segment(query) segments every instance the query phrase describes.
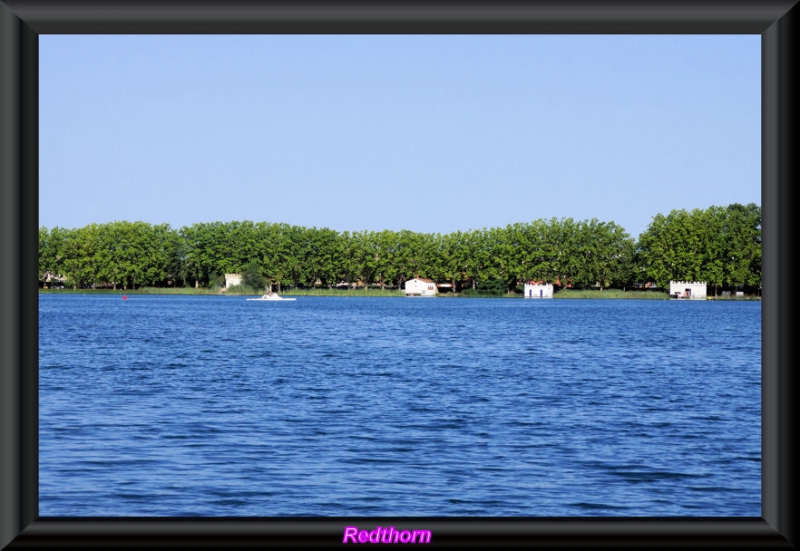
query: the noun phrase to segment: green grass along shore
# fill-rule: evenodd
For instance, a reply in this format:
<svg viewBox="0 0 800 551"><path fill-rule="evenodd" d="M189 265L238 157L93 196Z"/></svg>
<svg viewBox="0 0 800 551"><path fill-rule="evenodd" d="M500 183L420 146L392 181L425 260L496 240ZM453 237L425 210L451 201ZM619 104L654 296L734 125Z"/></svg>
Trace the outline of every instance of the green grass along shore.
<svg viewBox="0 0 800 551"><path fill-rule="evenodd" d="M249 290L234 290L224 293L217 289L192 288L188 287L170 288L145 287L137 290L83 289L60 289L56 290L40 289L39 294L126 295L163 295L258 296L261 292ZM625 291L617 289L593 290L579 290L563 289L554 294L553 299L626 299L649 300L669 300L668 293L652 291ZM405 297L405 293L399 290L363 289L346 290L338 289L290 289L279 292L283 296L293 296L297 297L308 296L365 297ZM447 293L433 298L523 298L520 294L510 293L503 295L480 295L460 296ZM762 297L752 296L737 297L733 295L724 297L711 297L715 300L760 300Z"/></svg>

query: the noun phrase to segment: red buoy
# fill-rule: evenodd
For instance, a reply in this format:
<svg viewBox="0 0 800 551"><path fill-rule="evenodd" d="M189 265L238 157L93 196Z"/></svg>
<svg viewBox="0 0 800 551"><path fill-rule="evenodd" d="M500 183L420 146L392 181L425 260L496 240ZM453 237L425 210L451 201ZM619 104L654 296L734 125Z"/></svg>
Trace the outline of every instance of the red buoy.
<svg viewBox="0 0 800 551"><path fill-rule="evenodd" d="M127 296L125 295L123 295L122 298L123 300L127 300Z"/></svg>

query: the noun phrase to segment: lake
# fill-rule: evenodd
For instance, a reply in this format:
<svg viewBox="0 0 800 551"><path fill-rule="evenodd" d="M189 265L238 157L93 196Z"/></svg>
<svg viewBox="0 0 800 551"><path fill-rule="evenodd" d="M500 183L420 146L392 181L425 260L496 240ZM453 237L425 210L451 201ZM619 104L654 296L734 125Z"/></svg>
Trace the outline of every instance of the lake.
<svg viewBox="0 0 800 551"><path fill-rule="evenodd" d="M746 301L528 300L519 299L302 297L293 302L257 302L225 296L144 296L48 294L39 297L40 516L676 516L761 516L761 303Z"/></svg>

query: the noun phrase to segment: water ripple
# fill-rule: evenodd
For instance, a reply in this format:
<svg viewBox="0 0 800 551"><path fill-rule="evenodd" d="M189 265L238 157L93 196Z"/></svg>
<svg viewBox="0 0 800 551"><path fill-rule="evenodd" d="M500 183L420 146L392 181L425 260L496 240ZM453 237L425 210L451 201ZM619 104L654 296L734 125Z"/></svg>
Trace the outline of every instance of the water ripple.
<svg viewBox="0 0 800 551"><path fill-rule="evenodd" d="M430 515L435 516L760 516L760 303L678 304L667 301L591 301L437 300L306 298L277 309L231 297L137 297L124 307L110 297L45 295L40 301L40 514L47 516L141 515L166 516ZM702 346L687 345L687 334L702 334Z"/></svg>

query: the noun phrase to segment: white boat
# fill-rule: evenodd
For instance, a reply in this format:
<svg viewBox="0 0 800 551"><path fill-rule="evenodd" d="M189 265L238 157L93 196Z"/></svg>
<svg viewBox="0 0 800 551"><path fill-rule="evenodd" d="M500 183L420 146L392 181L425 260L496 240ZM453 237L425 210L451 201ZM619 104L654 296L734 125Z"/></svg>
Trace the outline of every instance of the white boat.
<svg viewBox="0 0 800 551"><path fill-rule="evenodd" d="M249 298L246 300L253 301L295 301L295 298L287 298L281 297L276 293L271 291L266 293L259 298Z"/></svg>

